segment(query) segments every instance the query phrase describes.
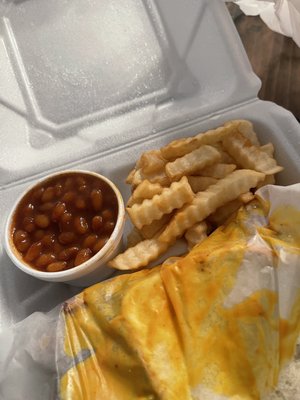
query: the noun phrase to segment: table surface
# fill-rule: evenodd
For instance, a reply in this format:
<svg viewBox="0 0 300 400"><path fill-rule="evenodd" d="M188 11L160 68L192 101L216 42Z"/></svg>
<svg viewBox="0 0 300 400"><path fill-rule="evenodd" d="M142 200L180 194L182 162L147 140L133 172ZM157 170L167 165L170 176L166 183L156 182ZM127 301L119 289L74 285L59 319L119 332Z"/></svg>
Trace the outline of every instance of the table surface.
<svg viewBox="0 0 300 400"><path fill-rule="evenodd" d="M258 96L262 99L274 102L292 112L300 122L300 49L292 39L272 31L267 26L258 16L245 16L235 4L229 2L228 7L240 36L255 74L262 80L262 86Z"/></svg>

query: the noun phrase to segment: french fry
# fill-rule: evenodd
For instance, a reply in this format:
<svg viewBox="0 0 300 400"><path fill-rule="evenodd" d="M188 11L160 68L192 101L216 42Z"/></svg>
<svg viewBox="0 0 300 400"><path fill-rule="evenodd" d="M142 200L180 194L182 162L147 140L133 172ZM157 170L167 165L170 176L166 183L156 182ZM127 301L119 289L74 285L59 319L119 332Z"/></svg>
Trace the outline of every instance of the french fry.
<svg viewBox="0 0 300 400"><path fill-rule="evenodd" d="M208 227L206 221L201 222L194 225L186 231L184 236L187 241L188 245L188 249L191 250L195 245L201 243L206 237L207 239L207 231Z"/></svg>
<svg viewBox="0 0 300 400"><path fill-rule="evenodd" d="M135 175L136 170L134 167L129 173L125 181L126 183L131 184L132 184L133 179L134 177L134 173Z"/></svg>
<svg viewBox="0 0 300 400"><path fill-rule="evenodd" d="M244 204L246 204L253 200L255 196L254 195L251 191L247 191L249 192L244 193L239 196L238 197L239 200Z"/></svg>
<svg viewBox="0 0 300 400"><path fill-rule="evenodd" d="M182 236L186 230L193 226L196 222L201 222L211 214L218 208L230 201L235 199L242 194L257 186L258 182L262 181L265 176L264 174L256 171L243 169L245 170L237 170L228 175L223 179L218 181L215 185L210 186L205 192L199 192L191 203L186 205L175 214L166 228L159 237L159 240L168 243L173 241L177 238Z"/></svg>
<svg viewBox="0 0 300 400"><path fill-rule="evenodd" d="M216 183L217 181L217 179L209 177L197 176L189 176L187 177L190 185L194 193L195 193L206 190L208 187Z"/></svg>
<svg viewBox="0 0 300 400"><path fill-rule="evenodd" d="M159 149L157 150L151 150L144 153L142 155L138 161L137 163L137 167L141 169L144 174L150 174L157 171L162 170L167 162L167 160L163 158L163 157L160 150Z"/></svg>
<svg viewBox="0 0 300 400"><path fill-rule="evenodd" d="M158 183L163 186L169 186L171 183L172 182L166 174L167 173L163 170L159 171L155 172L157 173L148 174L144 174L144 179L146 179L152 183Z"/></svg>
<svg viewBox="0 0 300 400"><path fill-rule="evenodd" d="M129 199L127 203L127 207L131 207L134 203L139 203L141 202L145 199L151 199L154 195L159 194L163 191L164 187L162 186L158 183L153 183L146 179L140 183L135 189L133 193Z"/></svg>
<svg viewBox="0 0 300 400"><path fill-rule="evenodd" d="M273 157L274 155L274 148L273 144L269 142L270 143L268 143L264 145L260 146L260 150L266 153L269 157Z"/></svg>
<svg viewBox="0 0 300 400"><path fill-rule="evenodd" d="M156 259L167 250L169 244L161 242L157 239L143 240L133 247L128 248L125 252L118 255L112 260L107 263L114 268L120 270L135 270L148 265L152 261Z"/></svg>
<svg viewBox="0 0 300 400"><path fill-rule="evenodd" d="M255 198L254 194L249 191L240 195L235 199L218 208L215 212L208 217L209 222L210 222L216 227L224 224L228 219L233 214L242 206L245 204L249 203L251 201Z"/></svg>
<svg viewBox="0 0 300 400"><path fill-rule="evenodd" d="M223 145L228 152L237 162L240 165L244 168L247 168L255 170L259 172L263 172L267 175L271 175L275 173L280 172L283 168L277 165L276 160L268 156L265 152L261 151L259 147L252 145L250 141L237 131L236 133L229 138L225 138L223 141Z"/></svg>
<svg viewBox="0 0 300 400"><path fill-rule="evenodd" d="M221 179L225 177L227 175L232 172L236 169L236 165L234 164L230 164L219 163L208 166L198 171L199 176L209 177L217 179Z"/></svg>
<svg viewBox="0 0 300 400"><path fill-rule="evenodd" d="M216 194L206 191L202 192L199 192L191 203L186 205L179 210L174 216L163 232L162 232L158 238L163 242L167 243L172 242L183 235L185 231L191 227L196 223L202 221L216 209L215 202L216 204L215 195Z"/></svg>
<svg viewBox="0 0 300 400"><path fill-rule="evenodd" d="M234 164L235 162L233 158L227 153L223 147L222 143L220 142L216 142L218 143L213 144L213 148L214 146L219 152L221 157L220 162L226 164Z"/></svg>
<svg viewBox="0 0 300 400"><path fill-rule="evenodd" d="M144 225L141 229L140 232L143 238L146 239L150 239L154 237L158 232L162 230L167 223L168 223L172 216L172 212L171 214L164 214L161 219L152 221L152 223L148 225Z"/></svg>
<svg viewBox="0 0 300 400"><path fill-rule="evenodd" d="M135 169L133 170L132 170L127 178L126 182L128 183L129 182L128 178L130 178L130 183L134 188L136 187L145 179L143 174L141 170L142 169Z"/></svg>
<svg viewBox="0 0 300 400"><path fill-rule="evenodd" d="M185 175L193 175L193 171L194 172L219 161L221 157L218 151L213 147L208 145L204 145L190 153L189 153L182 157L175 160L175 161L167 163L165 168L167 176L171 179L174 180L178 179Z"/></svg>
<svg viewBox="0 0 300 400"><path fill-rule="evenodd" d="M176 140L161 148L161 152L164 158L168 160L173 160L179 157L181 157L197 149L203 145L212 145L221 141L225 137L229 135L236 130L236 126L241 122L239 120L237 124L234 120L226 123L226 126L222 126L217 128L213 130L210 130L204 133L200 133L195 136Z"/></svg>
<svg viewBox="0 0 300 400"><path fill-rule="evenodd" d="M152 183L158 183L163 186L167 186L170 185L171 181L167 175L166 174L164 170L155 172L156 173L148 174L143 173L141 169L137 169L134 173L132 179L131 185L135 188L145 180L147 180L151 182Z"/></svg>
<svg viewBox="0 0 300 400"><path fill-rule="evenodd" d="M140 232L140 231L137 230L137 228L133 227L129 234L127 236L127 245L128 249L130 247L136 246L135 245L143 240L143 238Z"/></svg>
<svg viewBox="0 0 300 400"><path fill-rule="evenodd" d="M275 180L275 176L273 175L267 175L264 180L257 185L257 188L259 188L267 185L270 184L272 185L276 183Z"/></svg>
<svg viewBox="0 0 300 400"><path fill-rule="evenodd" d="M186 177L184 177L178 182L173 182L170 187L164 189L160 194L156 195L151 199L146 199L140 204L135 204L127 210L132 222L139 230L145 225L149 225L152 221L160 219L164 214L168 214L175 209L181 208L185 204L189 202L193 199L194 195Z"/></svg>
<svg viewBox="0 0 300 400"><path fill-rule="evenodd" d="M257 136L253 128L253 124L250 121L246 120L235 120L236 125L238 132L239 132L246 138L250 141L252 145L256 146L260 146ZM227 122L230 124L231 122L232 121ZM225 127L227 124L228 123L225 123Z"/></svg>

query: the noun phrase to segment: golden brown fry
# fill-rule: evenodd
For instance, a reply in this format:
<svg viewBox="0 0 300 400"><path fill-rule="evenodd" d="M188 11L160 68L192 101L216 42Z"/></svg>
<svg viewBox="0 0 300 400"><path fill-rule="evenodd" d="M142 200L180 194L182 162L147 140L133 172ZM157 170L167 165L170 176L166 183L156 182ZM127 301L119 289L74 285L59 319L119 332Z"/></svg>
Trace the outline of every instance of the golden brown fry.
<svg viewBox="0 0 300 400"><path fill-rule="evenodd" d="M239 200L244 204L246 204L253 200L255 196L254 195L251 191L247 191L249 192L244 193L239 196L238 197Z"/></svg>
<svg viewBox="0 0 300 400"><path fill-rule="evenodd" d="M134 227L133 228L127 236L127 245L128 249L130 247L136 246L135 245L143 240L143 238L140 232L140 231L136 230L138 229Z"/></svg>
<svg viewBox="0 0 300 400"><path fill-rule="evenodd" d="M173 182L170 187L164 189L160 194L156 195L151 199L146 199L140 204L135 204L130 208L126 208L133 224L140 230L145 225L149 225L152 221L160 219L163 214L168 214L175 209L181 208L185 204L189 202L193 199L194 195L186 177L184 177L178 182Z"/></svg>
<svg viewBox="0 0 300 400"><path fill-rule="evenodd" d="M253 128L253 124L250 121L246 120L235 120L236 126L238 131L246 138L250 141L252 145L256 146L260 146L257 136ZM229 125L231 122L232 121L229 121ZM228 123L225 123L225 127L227 124Z"/></svg>
<svg viewBox="0 0 300 400"><path fill-rule="evenodd" d="M216 183L217 181L217 179L209 177L197 176L188 176L188 180L191 187L194 192L195 193L206 190L208 187Z"/></svg>
<svg viewBox="0 0 300 400"><path fill-rule="evenodd" d="M137 186L145 179L143 174L141 170L142 169L135 169L129 174L130 176L130 184L135 188ZM127 179L126 182L128 183Z"/></svg>
<svg viewBox="0 0 300 400"><path fill-rule="evenodd" d="M119 270L135 270L148 265L152 261L158 258L161 254L165 252L169 246L169 244L161 242L156 239L152 239L146 240L140 242L136 245L134 247L128 248L125 252L118 255L112 260L108 264L112 267Z"/></svg>
<svg viewBox="0 0 300 400"><path fill-rule="evenodd" d="M167 186L170 185L171 181L167 175L166 174L164 170L155 172L156 173L148 174L143 173L141 169L139 169L134 172L132 179L131 185L135 188L139 185L145 180L147 180L151 182L152 183L158 183L163 186Z"/></svg>
<svg viewBox="0 0 300 400"><path fill-rule="evenodd" d="M274 155L274 148L273 144L269 142L270 143L268 143L264 145L260 146L260 150L266 153L269 157L273 157Z"/></svg>
<svg viewBox="0 0 300 400"><path fill-rule="evenodd" d="M158 183L153 183L146 179L140 183L135 189L132 195L129 199L127 203L127 207L131 207L134 203L140 203L145 199L151 199L154 195L159 194L163 191L164 187L162 186Z"/></svg>
<svg viewBox="0 0 300 400"><path fill-rule="evenodd" d="M264 179L265 175L259 172L244 169L246 170L236 170L223 179L218 181L215 185L210 186L205 192L199 192L191 203L186 205L175 214L166 228L159 237L159 240L166 242L172 242L177 238L182 236L185 231L196 223L200 222L210 215L218 208L230 201L235 199L240 195L246 192L251 188L256 187L258 183Z"/></svg>
<svg viewBox="0 0 300 400"><path fill-rule="evenodd" d="M234 133L236 134L230 136L230 138L226 138L222 141L225 148L232 157L234 157L238 164L245 168L253 169L259 172L263 172L267 175L271 175L278 172L282 170L283 168L277 165L276 160L268 156L265 152L261 151L259 147L252 145L251 142L238 132Z"/></svg>
<svg viewBox="0 0 300 400"><path fill-rule="evenodd" d="M171 214L164 214L161 219L152 221L152 223L148 225L145 225L141 228L140 232L143 238L146 239L150 239L154 237L157 233L161 231L170 220L172 216L172 212Z"/></svg>
<svg viewBox="0 0 300 400"><path fill-rule="evenodd" d="M234 164L230 164L218 163L210 166L208 166L196 172L201 176L208 177L209 177L217 179L221 179L225 177L227 175L232 172L236 169L236 165Z"/></svg>
<svg viewBox="0 0 300 400"><path fill-rule="evenodd" d="M233 158L227 153L223 147L222 142L218 142L214 144L213 143L213 147L215 147L219 152L221 156L220 162L226 164L234 164L235 162Z"/></svg>
<svg viewBox="0 0 300 400"><path fill-rule="evenodd" d="M144 153L142 155L140 158L137 163L137 167L141 169L144 174L150 174L157 171L164 169L164 167L167 162L167 160L163 158L163 157L160 150L156 150L151 150Z"/></svg>
<svg viewBox="0 0 300 400"><path fill-rule="evenodd" d="M128 184L132 184L133 179L134 177L134 173L135 175L136 170L134 167L129 173L125 181Z"/></svg>
<svg viewBox="0 0 300 400"><path fill-rule="evenodd" d="M265 186L269 184L271 184L272 185L276 183L275 180L275 176L273 175L267 175L264 180L257 185L257 188L261 188L259 187Z"/></svg>
<svg viewBox="0 0 300 400"><path fill-rule="evenodd" d="M188 249L191 250L195 245L200 243L207 238L207 231L208 227L206 221L201 222L194 225L186 231L184 236L187 241L188 245Z"/></svg>
<svg viewBox="0 0 300 400"><path fill-rule="evenodd" d="M192 175L194 172L219 161L221 157L218 151L213 146L204 145L190 153L189 153L184 156L166 164L165 170L167 175L173 180L178 179L185 175Z"/></svg>
<svg viewBox="0 0 300 400"><path fill-rule="evenodd" d="M226 123L226 126L222 126L212 130L202 133L200 133L193 137L184 138L173 141L167 145L161 148L161 152L164 158L168 160L173 160L176 158L181 157L197 149L201 146L207 144L212 145L221 141L225 137L235 131L237 126L240 122L239 120L237 124L235 121L230 121Z"/></svg>
<svg viewBox="0 0 300 400"><path fill-rule="evenodd" d="M154 173L150 174L144 174L144 179L146 179L152 183L158 183L163 186L169 186L171 183L172 182L166 174L166 173L163 169L162 171L158 171Z"/></svg>

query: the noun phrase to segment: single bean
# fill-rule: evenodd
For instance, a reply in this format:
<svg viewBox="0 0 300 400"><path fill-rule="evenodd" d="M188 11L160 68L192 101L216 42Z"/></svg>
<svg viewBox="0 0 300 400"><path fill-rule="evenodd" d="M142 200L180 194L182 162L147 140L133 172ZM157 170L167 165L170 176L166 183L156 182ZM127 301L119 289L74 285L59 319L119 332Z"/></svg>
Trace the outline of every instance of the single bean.
<svg viewBox="0 0 300 400"><path fill-rule="evenodd" d="M112 233L114 229L115 225L114 221L106 221L104 225L103 230L108 233Z"/></svg>
<svg viewBox="0 0 300 400"><path fill-rule="evenodd" d="M40 256L42 249L42 244L40 241L32 244L27 251L27 252L24 258L25 258L26 261L31 262Z"/></svg>
<svg viewBox="0 0 300 400"><path fill-rule="evenodd" d="M45 190L45 188L43 187L39 187L41 188L36 189L33 194L32 196L33 200L40 200Z"/></svg>
<svg viewBox="0 0 300 400"><path fill-rule="evenodd" d="M74 227L77 233L82 234L80 235L87 233L89 229L88 223L84 217L75 217L74 222Z"/></svg>
<svg viewBox="0 0 300 400"><path fill-rule="evenodd" d="M41 197L41 201L44 203L49 202L53 200L55 196L55 191L54 187L50 186L44 192Z"/></svg>
<svg viewBox="0 0 300 400"><path fill-rule="evenodd" d="M25 239L29 238L29 236L27 232L23 230L16 230L13 235L14 241L17 242L21 241Z"/></svg>
<svg viewBox="0 0 300 400"><path fill-rule="evenodd" d="M59 242L55 240L52 247L53 251L55 254L59 254L64 248L63 247Z"/></svg>
<svg viewBox="0 0 300 400"><path fill-rule="evenodd" d="M93 189L91 193L91 197L92 205L95 211L99 211L102 209L103 203L103 197L102 193L100 189Z"/></svg>
<svg viewBox="0 0 300 400"><path fill-rule="evenodd" d="M33 232L33 236L34 240L38 241L42 239L44 237L45 233L45 231L41 229L39 229Z"/></svg>
<svg viewBox="0 0 300 400"><path fill-rule="evenodd" d="M14 242L16 246L16 247L20 252L24 252L27 251L31 244L31 242L29 236L27 232L22 230L17 230L14 234L13 239L14 237Z"/></svg>
<svg viewBox="0 0 300 400"><path fill-rule="evenodd" d="M52 210L55 205L55 203L53 202L47 202L42 204L38 207L39 211L46 212Z"/></svg>
<svg viewBox="0 0 300 400"><path fill-rule="evenodd" d="M86 248L92 248L97 241L98 237L96 234L92 234L88 235L84 240L83 243L83 247Z"/></svg>
<svg viewBox="0 0 300 400"><path fill-rule="evenodd" d="M51 217L53 221L58 221L64 213L66 210L66 204L63 202L57 202L53 209Z"/></svg>
<svg viewBox="0 0 300 400"><path fill-rule="evenodd" d="M44 236L41 240L42 244L47 247L50 248L52 248L54 244L55 240L55 234L51 233L49 233L45 235Z"/></svg>
<svg viewBox="0 0 300 400"><path fill-rule="evenodd" d="M72 220L73 217L71 213L67 212L65 212L61 217L59 223L60 232L61 231L69 230L71 228Z"/></svg>
<svg viewBox="0 0 300 400"><path fill-rule="evenodd" d="M55 272L60 271L66 268L67 264L65 261L57 261L52 263L47 266L47 271L50 272Z"/></svg>
<svg viewBox="0 0 300 400"><path fill-rule="evenodd" d="M28 216L23 219L23 227L25 231L30 233L34 231L35 230L35 226L33 217L30 217Z"/></svg>
<svg viewBox="0 0 300 400"><path fill-rule="evenodd" d="M101 230L103 226L103 220L102 216L98 215L96 216L94 216L92 220L92 230L95 232L97 232Z"/></svg>
<svg viewBox="0 0 300 400"><path fill-rule="evenodd" d="M59 252L58 257L59 260L63 261L67 261L71 259L72 258L76 257L77 254L79 250L79 248L75 246L71 247L70 247Z"/></svg>
<svg viewBox="0 0 300 400"><path fill-rule="evenodd" d="M86 201L82 198L80 197L76 199L75 204L76 208L77 208L82 210L86 208Z"/></svg>
<svg viewBox="0 0 300 400"><path fill-rule="evenodd" d="M103 218L105 221L110 220L114 219L113 218L113 213L111 209L107 209L103 210L101 214Z"/></svg>
<svg viewBox="0 0 300 400"><path fill-rule="evenodd" d="M67 202L68 203L73 202L76 197L76 193L72 191L68 191L63 195L62 200L63 202Z"/></svg>
<svg viewBox="0 0 300 400"><path fill-rule="evenodd" d="M55 262L56 258L54 254L50 253L45 253L47 254L41 254L38 258L35 263L37 267L42 267L50 264L51 263Z"/></svg>
<svg viewBox="0 0 300 400"><path fill-rule="evenodd" d="M44 214L37 214L34 219L35 224L39 227L44 229L48 227L50 223L50 220L48 216Z"/></svg>
<svg viewBox="0 0 300 400"><path fill-rule="evenodd" d="M61 183L57 183L54 188L55 190L55 194L58 198L59 197L62 195L63 191L63 187Z"/></svg>
<svg viewBox="0 0 300 400"><path fill-rule="evenodd" d="M58 241L62 244L68 244L72 243L75 239L75 234L72 232L61 232L58 237Z"/></svg>
<svg viewBox="0 0 300 400"><path fill-rule="evenodd" d="M104 247L104 246L107 242L109 238L107 237L103 237L105 238L100 238L95 244L92 249L94 253L96 253Z"/></svg>
<svg viewBox="0 0 300 400"><path fill-rule="evenodd" d="M74 262L74 265L77 266L85 262L92 257L92 251L88 248L84 248L86 249L82 249L78 252Z"/></svg>

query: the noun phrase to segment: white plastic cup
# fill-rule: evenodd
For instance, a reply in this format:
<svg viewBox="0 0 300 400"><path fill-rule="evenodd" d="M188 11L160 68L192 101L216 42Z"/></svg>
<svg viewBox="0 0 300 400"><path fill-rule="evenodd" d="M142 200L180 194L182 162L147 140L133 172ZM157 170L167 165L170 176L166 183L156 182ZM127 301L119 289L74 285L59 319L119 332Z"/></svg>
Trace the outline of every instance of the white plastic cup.
<svg viewBox="0 0 300 400"><path fill-rule="evenodd" d="M125 222L125 210L122 195L114 183L107 178L97 173L83 170L65 170L50 175L36 182L24 192L16 202L8 216L5 228L5 248L8 255L14 264L22 271L34 277L45 281L54 282L62 282L77 286L86 287L99 282L107 278L113 274L115 270L107 266L107 262L120 252L122 247L122 239ZM113 190L117 198L118 204L118 215L115 227L109 239L102 249L87 261L77 266L67 270L55 272L46 272L35 269L29 265L23 260L21 255L14 245L11 233L12 232L11 225L13 221L13 217L17 207L22 198L38 184L45 183L51 178L70 173L82 173L94 176L107 183Z"/></svg>

